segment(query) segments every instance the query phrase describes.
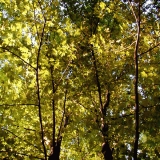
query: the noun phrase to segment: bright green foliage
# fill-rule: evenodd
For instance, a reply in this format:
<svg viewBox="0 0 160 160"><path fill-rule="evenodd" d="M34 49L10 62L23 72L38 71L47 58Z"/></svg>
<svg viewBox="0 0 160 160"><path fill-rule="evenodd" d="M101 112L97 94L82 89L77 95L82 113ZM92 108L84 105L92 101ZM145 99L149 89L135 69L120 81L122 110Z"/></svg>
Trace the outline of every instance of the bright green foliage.
<svg viewBox="0 0 160 160"><path fill-rule="evenodd" d="M6 158L11 159L44 159L44 149L42 143L42 131L40 125L40 113L42 117L42 121L44 137L44 142L48 156L50 153L50 146L53 136L53 109L52 103L54 100L55 106L55 138L58 138L58 132L63 136L60 157L65 160L99 160L103 159L101 148L103 141L101 130L100 96L104 104L107 90L111 95L109 106L104 120L108 123L109 128L108 135L108 140L111 148L114 148L113 155L114 159L132 159L134 146L135 125L134 108L135 103L134 82L134 52L137 32L137 28L134 16L131 11L131 7L128 1L114 0L116 1L98 0L61 0L22 0L0 0L0 108L0 159ZM138 47L139 79L138 87L139 93L139 107L140 129L139 150L138 155L139 159L156 159L160 158L160 94L160 80L159 76L160 70L160 36L159 1L142 1L141 14L141 26L139 48ZM101 91L99 92L97 88L96 72L98 75ZM131 2L133 9L137 14L137 3ZM69 121L65 128L65 119L68 115ZM40 106L38 103L40 99Z"/></svg>

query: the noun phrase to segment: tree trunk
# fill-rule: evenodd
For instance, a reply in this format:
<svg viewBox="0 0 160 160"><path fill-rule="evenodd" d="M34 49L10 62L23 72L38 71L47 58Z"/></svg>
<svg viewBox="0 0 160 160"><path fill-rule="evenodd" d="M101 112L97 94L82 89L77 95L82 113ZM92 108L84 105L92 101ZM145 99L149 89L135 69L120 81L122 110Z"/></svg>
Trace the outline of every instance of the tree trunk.
<svg viewBox="0 0 160 160"><path fill-rule="evenodd" d="M108 141L107 141L103 143L102 148L102 152L104 156L104 160L113 160L112 154L112 150L110 148Z"/></svg>
<svg viewBox="0 0 160 160"><path fill-rule="evenodd" d="M54 145L54 147L52 147L50 156L49 156L48 160L59 160L60 158L60 149L61 145L62 137L58 140L57 141Z"/></svg>

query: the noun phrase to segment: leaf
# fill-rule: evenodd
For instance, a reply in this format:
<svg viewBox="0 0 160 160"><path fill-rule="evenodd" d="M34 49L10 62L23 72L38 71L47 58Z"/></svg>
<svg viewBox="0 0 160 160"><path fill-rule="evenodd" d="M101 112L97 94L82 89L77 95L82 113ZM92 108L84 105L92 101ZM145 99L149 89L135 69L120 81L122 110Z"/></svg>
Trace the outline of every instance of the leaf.
<svg viewBox="0 0 160 160"><path fill-rule="evenodd" d="M105 3L101 1L99 7L100 5L100 7L102 10L105 9L106 5Z"/></svg>
<svg viewBox="0 0 160 160"><path fill-rule="evenodd" d="M143 78L146 78L147 76L146 72L142 71L141 74Z"/></svg>

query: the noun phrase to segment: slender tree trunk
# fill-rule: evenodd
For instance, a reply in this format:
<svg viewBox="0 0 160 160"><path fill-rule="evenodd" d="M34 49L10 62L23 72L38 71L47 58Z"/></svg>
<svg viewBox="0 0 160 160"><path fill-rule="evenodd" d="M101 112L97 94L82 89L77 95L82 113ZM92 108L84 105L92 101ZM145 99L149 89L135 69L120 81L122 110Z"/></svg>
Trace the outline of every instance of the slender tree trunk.
<svg viewBox="0 0 160 160"><path fill-rule="evenodd" d="M139 105L138 90L138 48L139 44L140 32L140 1L139 3L138 13L137 20L137 39L136 43L134 56L135 64L135 123L136 121L135 128L135 135L134 150L134 160L137 160L138 143L139 139Z"/></svg>
<svg viewBox="0 0 160 160"><path fill-rule="evenodd" d="M133 154L134 160L137 160L138 143L139 139L139 106L138 89L138 51L140 36L140 0L139 0L138 5L138 9L137 16L130 2L131 9L136 21L137 25L137 38L135 46L134 55L135 72L134 91L135 93L135 133L134 150L134 156Z"/></svg>
<svg viewBox="0 0 160 160"><path fill-rule="evenodd" d="M38 108L39 119L40 125L41 134L41 138L44 154L45 160L47 160L47 154L45 145L44 136L44 132L42 118L41 103L40 89L39 74L39 62L41 49L43 42L44 33L46 22L46 20L44 23L42 32L40 42L38 51L37 55L36 70L36 78L37 92Z"/></svg>
<svg viewBox="0 0 160 160"><path fill-rule="evenodd" d="M110 148L108 141L107 141L103 143L102 148L102 152L104 156L104 160L113 160L112 154L112 150Z"/></svg>
<svg viewBox="0 0 160 160"><path fill-rule="evenodd" d="M59 160L60 158L60 151L62 139L62 137L61 137L56 141L58 142L55 142L53 147L52 148L51 154L50 155L48 159L49 160Z"/></svg>

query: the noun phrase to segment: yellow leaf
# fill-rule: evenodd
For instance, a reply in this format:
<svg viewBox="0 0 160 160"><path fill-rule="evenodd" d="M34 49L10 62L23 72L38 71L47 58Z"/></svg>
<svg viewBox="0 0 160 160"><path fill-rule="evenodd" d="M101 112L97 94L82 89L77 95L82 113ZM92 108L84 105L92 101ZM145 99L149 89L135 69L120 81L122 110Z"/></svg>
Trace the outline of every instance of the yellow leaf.
<svg viewBox="0 0 160 160"><path fill-rule="evenodd" d="M99 5L102 10L105 9L106 4L104 2L100 2L100 5Z"/></svg>
<svg viewBox="0 0 160 160"><path fill-rule="evenodd" d="M21 47L18 49L22 52L23 52L27 53L28 51L29 50L25 47Z"/></svg>
<svg viewBox="0 0 160 160"><path fill-rule="evenodd" d="M30 45L31 44L31 40L28 36L26 39L27 45Z"/></svg>
<svg viewBox="0 0 160 160"><path fill-rule="evenodd" d="M142 77L146 78L147 76L146 72L142 71L141 74Z"/></svg>

